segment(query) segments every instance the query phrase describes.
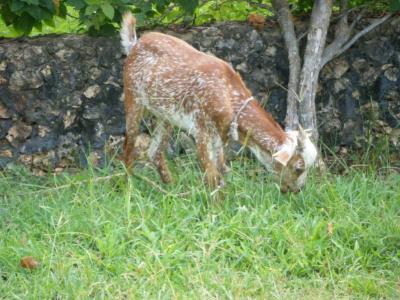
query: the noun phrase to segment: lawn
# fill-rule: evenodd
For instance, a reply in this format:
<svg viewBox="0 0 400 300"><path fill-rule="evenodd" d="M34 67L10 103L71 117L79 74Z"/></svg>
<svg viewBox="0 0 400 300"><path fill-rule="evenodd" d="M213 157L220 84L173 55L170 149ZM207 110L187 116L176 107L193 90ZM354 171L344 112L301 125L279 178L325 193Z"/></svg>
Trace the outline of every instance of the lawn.
<svg viewBox="0 0 400 300"><path fill-rule="evenodd" d="M187 158L179 158L170 163L174 171L175 184L170 186L161 185L154 169L137 167L136 176L126 177L121 167L110 166L100 170L87 169L78 173L38 178L19 168L0 174L0 298L9 299L85 299L90 298L127 299L226 299L256 298L261 299L364 299L373 298L400 299L400 174L378 176L371 172L351 171L345 176L327 174L323 176L311 175L306 189L297 195L282 195L257 163L244 158L234 164L233 171L226 177L225 202L217 203L212 201L202 183L197 163ZM20 259L25 256L33 256L40 264L38 268L30 270L20 267Z"/></svg>

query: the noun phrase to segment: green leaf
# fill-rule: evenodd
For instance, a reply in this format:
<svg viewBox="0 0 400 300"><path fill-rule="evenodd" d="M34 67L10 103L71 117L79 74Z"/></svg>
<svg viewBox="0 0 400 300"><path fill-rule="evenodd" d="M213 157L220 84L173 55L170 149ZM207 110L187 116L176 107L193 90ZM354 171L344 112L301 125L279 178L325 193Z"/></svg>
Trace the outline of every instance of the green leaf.
<svg viewBox="0 0 400 300"><path fill-rule="evenodd" d="M16 20L17 21L13 24L15 29L19 32L26 34L30 33L35 22L35 19L31 16L25 12Z"/></svg>
<svg viewBox="0 0 400 300"><path fill-rule="evenodd" d="M21 11L25 6L26 4L23 2L19 0L13 0L11 4L10 8L12 12L17 13Z"/></svg>
<svg viewBox="0 0 400 300"><path fill-rule="evenodd" d="M96 0L85 0L86 3L90 5L97 5L102 4L100 3L104 1Z"/></svg>
<svg viewBox="0 0 400 300"><path fill-rule="evenodd" d="M42 31L42 22L36 22L34 25L35 29L39 30L37 31Z"/></svg>
<svg viewBox="0 0 400 300"><path fill-rule="evenodd" d="M108 19L112 20L114 17L114 9L112 5L108 3L105 3L101 5L101 8L104 14Z"/></svg>
<svg viewBox="0 0 400 300"><path fill-rule="evenodd" d="M32 17L39 21L43 19L43 14L42 9L38 6L34 6L30 5L26 10Z"/></svg>
<svg viewBox="0 0 400 300"><path fill-rule="evenodd" d="M87 16L89 16L95 13L96 13L97 9L98 11L99 6L95 5L90 5L86 7L84 15L85 14Z"/></svg>
<svg viewBox="0 0 400 300"><path fill-rule="evenodd" d="M177 0L177 3L189 14L193 14L195 10L198 6L199 4L199 0Z"/></svg>
<svg viewBox="0 0 400 300"><path fill-rule="evenodd" d="M111 36L115 35L116 31L115 27L113 25L109 24L105 24L100 27L99 32L98 30L99 35L106 36Z"/></svg>
<svg viewBox="0 0 400 300"><path fill-rule="evenodd" d="M54 14L56 13L56 10L53 0L40 0L40 5L43 7L47 8L47 10Z"/></svg>
<svg viewBox="0 0 400 300"><path fill-rule="evenodd" d="M0 6L0 10L1 16L3 19L6 25L8 26L14 23L14 22L17 17L10 9L9 5L3 5L5 6Z"/></svg>
<svg viewBox="0 0 400 300"><path fill-rule="evenodd" d="M49 26L54 28L55 27L55 23L53 19L46 19L45 18L44 23Z"/></svg>
<svg viewBox="0 0 400 300"><path fill-rule="evenodd" d="M145 23L146 18L144 14L145 13L139 12L138 11L135 15L138 27L139 26L143 26Z"/></svg>
<svg viewBox="0 0 400 300"><path fill-rule="evenodd" d="M28 4L37 5L39 5L39 0L21 0L24 2Z"/></svg>
<svg viewBox="0 0 400 300"><path fill-rule="evenodd" d="M74 8L78 10L83 9L86 5L85 1L83 0L68 0L65 2L67 2L69 6L70 5L74 7Z"/></svg>
<svg viewBox="0 0 400 300"><path fill-rule="evenodd" d="M152 6L151 2L149 1L139 1L138 3L134 3L137 8L141 9L142 12L146 12L150 10L151 10Z"/></svg>
<svg viewBox="0 0 400 300"><path fill-rule="evenodd" d="M169 3L169 1L165 0L158 0L160 1L156 1L156 7L157 11L161 13L162 12L168 7Z"/></svg>
<svg viewBox="0 0 400 300"><path fill-rule="evenodd" d="M392 0L390 4L390 7L393 12L396 12L400 11L400 0Z"/></svg>
<svg viewBox="0 0 400 300"><path fill-rule="evenodd" d="M150 10L145 13L146 17L151 18L155 16L156 14L157 13L153 10Z"/></svg>

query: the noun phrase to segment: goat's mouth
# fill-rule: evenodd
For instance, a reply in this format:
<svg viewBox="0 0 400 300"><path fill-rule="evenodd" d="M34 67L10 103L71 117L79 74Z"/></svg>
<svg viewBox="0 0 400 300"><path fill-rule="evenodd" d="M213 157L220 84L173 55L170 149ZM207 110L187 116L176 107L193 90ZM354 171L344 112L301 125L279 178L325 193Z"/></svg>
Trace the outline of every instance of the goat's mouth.
<svg viewBox="0 0 400 300"><path fill-rule="evenodd" d="M296 187L286 186L281 186L280 189L281 193L285 194L289 191L296 194L300 192L300 188Z"/></svg>

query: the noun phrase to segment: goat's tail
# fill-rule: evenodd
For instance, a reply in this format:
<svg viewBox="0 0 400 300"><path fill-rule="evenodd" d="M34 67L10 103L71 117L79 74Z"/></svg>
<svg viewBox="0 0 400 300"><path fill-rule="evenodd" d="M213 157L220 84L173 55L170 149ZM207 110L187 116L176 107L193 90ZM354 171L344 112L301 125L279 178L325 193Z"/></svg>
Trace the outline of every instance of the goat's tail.
<svg viewBox="0 0 400 300"><path fill-rule="evenodd" d="M127 56L132 48L133 47L134 47L137 42L136 27L136 19L132 14L131 12L126 12L123 16L122 18L120 34L121 39L121 43L123 47L124 52Z"/></svg>

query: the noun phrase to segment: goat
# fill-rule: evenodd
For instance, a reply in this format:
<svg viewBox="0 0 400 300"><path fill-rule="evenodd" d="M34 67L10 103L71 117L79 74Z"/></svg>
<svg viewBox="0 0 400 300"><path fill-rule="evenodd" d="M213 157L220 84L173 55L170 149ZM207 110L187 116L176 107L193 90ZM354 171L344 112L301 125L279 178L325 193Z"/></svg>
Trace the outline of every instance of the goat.
<svg viewBox="0 0 400 300"><path fill-rule="evenodd" d="M123 16L120 33L123 47L127 57L124 63L123 72L125 113L126 117L126 131L123 158L128 169L130 170L135 159L134 154L135 139L139 133L139 127L143 109L156 116L157 124L148 153L149 158L156 166L163 182L168 183L172 181L164 155L164 151L173 125L177 126L192 135L195 140L201 167L205 174L206 182L210 188L217 188L223 184L223 174L225 169L224 146L233 139L249 147L256 157L274 176L279 183L283 193L289 190L297 193L304 184L308 170L315 162L317 154L316 148L302 128L285 132L269 113L264 110L254 98L243 82L240 76L229 64L218 58L198 51L184 41L169 35L156 32L146 33L137 40L136 29L136 19L130 12Z"/></svg>

